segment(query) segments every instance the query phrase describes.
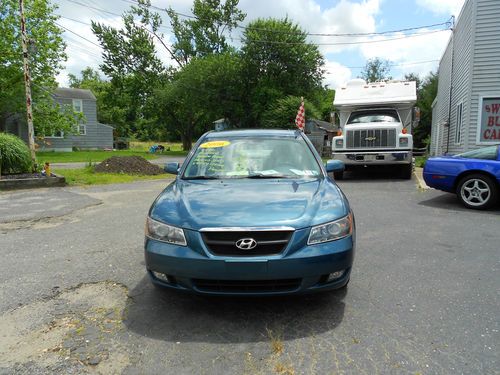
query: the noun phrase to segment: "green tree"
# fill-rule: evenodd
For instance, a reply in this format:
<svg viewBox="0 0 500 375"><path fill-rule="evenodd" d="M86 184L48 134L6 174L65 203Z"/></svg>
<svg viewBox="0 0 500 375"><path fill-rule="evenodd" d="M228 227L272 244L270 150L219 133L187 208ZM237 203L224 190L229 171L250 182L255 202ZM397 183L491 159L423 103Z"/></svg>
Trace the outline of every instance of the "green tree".
<svg viewBox="0 0 500 375"><path fill-rule="evenodd" d="M165 69L162 62L158 57L154 42L154 36L148 31L144 25L135 21L136 16L143 15L144 9L140 6L134 6L122 16L124 27L119 29L92 21L92 29L103 48L103 62L100 67L103 72L111 78L112 93L115 105L112 112L108 117L118 128L119 135L125 136L135 134L141 127L150 125L145 117L145 106L147 100L161 80L165 78ZM113 116L118 114L120 118Z"/></svg>
<svg viewBox="0 0 500 375"><path fill-rule="evenodd" d="M305 32L286 18L281 20L273 19L259 19L250 23L245 29L243 37L242 56L244 64L244 74L242 78L247 96L245 105L248 114L245 126L257 126L261 123L262 115L275 101L289 95L307 98L320 88L322 79L324 60L316 45L307 42Z"/></svg>
<svg viewBox="0 0 500 375"><path fill-rule="evenodd" d="M57 85L55 78L62 67L61 63L67 58L64 52L65 46L62 37L62 31L56 24L58 17L54 13L56 7L45 1L26 0L25 5L26 29L28 34L29 44L30 69L32 82L32 96L35 134L42 136L60 130L69 133L78 119L69 108L62 108L54 102L52 95L53 90ZM0 11L0 88L0 129L5 128L6 121L13 116L26 113L22 48L21 43L19 2L15 0L2 0Z"/></svg>
<svg viewBox="0 0 500 375"><path fill-rule="evenodd" d="M431 72L424 78L418 86L417 95L417 101L416 105L420 108L420 124L415 128L413 130L414 141L415 147L426 147L431 133L432 117L432 103L437 95L438 79L437 73Z"/></svg>
<svg viewBox="0 0 500 375"><path fill-rule="evenodd" d="M392 78L390 75L390 63L388 60L384 60L377 57L367 61L364 68L360 74L359 78L364 79L367 83L387 80L391 80Z"/></svg>
<svg viewBox="0 0 500 375"><path fill-rule="evenodd" d="M170 18L170 23L173 30L175 41L172 46L171 56L182 66L188 63L193 57L200 57L215 53L222 53L231 50L226 40L226 33L230 33L247 15L237 8L239 0L194 0L193 6L191 10L194 16L193 18L184 19L180 19L179 15L170 7L167 12Z"/></svg>
<svg viewBox="0 0 500 375"><path fill-rule="evenodd" d="M213 121L224 117L234 124L241 123L241 118L245 115L240 99L243 94L240 83L241 77L241 62L238 56L232 53L208 55L203 58L194 58L181 70L176 72L172 80L166 83L160 88L156 90L155 95L151 97L151 113L157 115L157 122L163 124L181 138L184 150L190 150L193 137L213 127Z"/></svg>
<svg viewBox="0 0 500 375"><path fill-rule="evenodd" d="M262 123L264 127L277 128L294 129L296 128L295 119L301 102L301 98L296 96L286 96L286 97L278 99L272 103L268 109L264 113ZM304 104L306 118L306 122L308 118L313 118L317 119L321 117L321 113L314 104L306 100L305 99Z"/></svg>

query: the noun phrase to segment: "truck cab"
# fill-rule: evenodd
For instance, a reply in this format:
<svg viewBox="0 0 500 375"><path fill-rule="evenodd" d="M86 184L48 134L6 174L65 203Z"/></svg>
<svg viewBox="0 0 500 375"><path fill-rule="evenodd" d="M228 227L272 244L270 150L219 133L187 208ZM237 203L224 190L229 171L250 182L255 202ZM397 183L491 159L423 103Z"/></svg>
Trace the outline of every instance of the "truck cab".
<svg viewBox="0 0 500 375"><path fill-rule="evenodd" d="M403 177L408 179L412 178L413 160L412 151L413 147L412 126L416 124L416 112L413 107L416 101L416 83L412 81L408 82L387 82L367 83L363 80L356 79L337 89L334 104L339 113L341 133L332 139L332 158L342 160L348 170L358 166L381 165L395 165ZM341 173L337 173L336 178L342 178Z"/></svg>

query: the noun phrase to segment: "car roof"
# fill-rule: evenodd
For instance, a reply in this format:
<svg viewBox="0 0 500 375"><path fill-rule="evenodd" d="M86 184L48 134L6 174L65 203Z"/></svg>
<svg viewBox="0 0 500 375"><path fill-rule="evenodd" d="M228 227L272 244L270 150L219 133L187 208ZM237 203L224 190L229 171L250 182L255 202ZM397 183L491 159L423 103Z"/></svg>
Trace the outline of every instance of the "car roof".
<svg viewBox="0 0 500 375"><path fill-rule="evenodd" d="M297 136L298 130L271 129L243 129L239 130L215 131L208 132L205 136L208 139L212 138L231 137L288 137L292 138Z"/></svg>

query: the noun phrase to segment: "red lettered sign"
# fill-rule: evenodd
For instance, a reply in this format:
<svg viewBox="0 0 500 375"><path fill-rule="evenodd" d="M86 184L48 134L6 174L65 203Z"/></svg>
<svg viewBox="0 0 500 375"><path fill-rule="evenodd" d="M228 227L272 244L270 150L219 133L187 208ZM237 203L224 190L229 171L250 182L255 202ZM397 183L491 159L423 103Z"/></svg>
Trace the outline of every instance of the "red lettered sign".
<svg viewBox="0 0 500 375"><path fill-rule="evenodd" d="M480 110L481 110L479 141L486 143L490 142L492 143L496 143L500 142L500 97L496 97L494 98L483 98Z"/></svg>

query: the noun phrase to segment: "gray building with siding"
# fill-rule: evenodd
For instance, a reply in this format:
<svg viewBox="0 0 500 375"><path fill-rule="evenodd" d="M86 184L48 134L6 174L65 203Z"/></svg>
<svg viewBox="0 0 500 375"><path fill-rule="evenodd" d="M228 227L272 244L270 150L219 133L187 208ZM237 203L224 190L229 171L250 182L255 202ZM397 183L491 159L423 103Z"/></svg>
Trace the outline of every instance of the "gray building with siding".
<svg viewBox="0 0 500 375"><path fill-rule="evenodd" d="M69 88L57 88L54 92L53 96L55 101L62 105L67 105L71 106L75 112L82 112L85 117L85 119L72 134L57 133L49 136L45 136L44 141L37 141L40 150L52 151L71 151L75 148L80 149L113 149L113 127L109 125L99 123L97 119L97 112L96 99L94 95L90 90ZM27 142L28 140L26 121L20 116L13 116L6 124L5 129L0 130L9 132L18 136Z"/></svg>
<svg viewBox="0 0 500 375"><path fill-rule="evenodd" d="M431 155L454 154L494 144L500 144L500 0L466 0L458 18L446 49L439 63L439 73L438 91L432 107L432 126L430 150Z"/></svg>

